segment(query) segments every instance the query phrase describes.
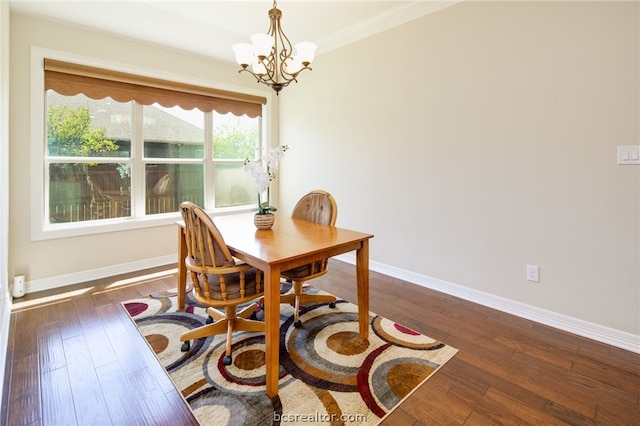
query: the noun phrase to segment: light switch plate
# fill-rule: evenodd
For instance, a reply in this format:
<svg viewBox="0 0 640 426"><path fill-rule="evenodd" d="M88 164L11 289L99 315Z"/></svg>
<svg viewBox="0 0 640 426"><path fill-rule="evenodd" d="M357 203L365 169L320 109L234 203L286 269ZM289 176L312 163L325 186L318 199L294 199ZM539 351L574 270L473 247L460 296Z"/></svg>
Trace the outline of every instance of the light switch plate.
<svg viewBox="0 0 640 426"><path fill-rule="evenodd" d="M527 265L526 271L527 279L528 281L535 282L539 282L539 267L535 265Z"/></svg>
<svg viewBox="0 0 640 426"><path fill-rule="evenodd" d="M619 146L617 149L617 163L621 165L640 164L640 146Z"/></svg>

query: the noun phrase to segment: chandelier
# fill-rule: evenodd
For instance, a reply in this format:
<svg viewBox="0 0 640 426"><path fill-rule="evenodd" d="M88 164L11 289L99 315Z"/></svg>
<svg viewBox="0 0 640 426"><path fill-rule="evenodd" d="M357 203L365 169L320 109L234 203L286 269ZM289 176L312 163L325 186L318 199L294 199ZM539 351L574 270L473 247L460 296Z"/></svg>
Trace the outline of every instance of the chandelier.
<svg viewBox="0 0 640 426"><path fill-rule="evenodd" d="M291 43L282 30L280 22L282 14L274 0L273 8L269 10L270 26L267 34L254 34L250 37L252 44L242 43L234 45L233 49L237 63L243 68L239 72L247 71L256 78L258 83L263 83L269 86L278 93L293 81L297 82L296 78L300 72L307 69L312 70L309 66L315 57L316 44L309 42L300 42L295 44L296 54L294 55Z"/></svg>

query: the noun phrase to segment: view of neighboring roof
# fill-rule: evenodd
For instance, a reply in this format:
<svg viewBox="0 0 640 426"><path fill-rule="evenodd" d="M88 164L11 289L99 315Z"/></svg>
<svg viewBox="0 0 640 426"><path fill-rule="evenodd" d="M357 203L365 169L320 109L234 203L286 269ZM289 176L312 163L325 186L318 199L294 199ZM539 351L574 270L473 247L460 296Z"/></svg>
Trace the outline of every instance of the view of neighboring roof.
<svg viewBox="0 0 640 426"><path fill-rule="evenodd" d="M92 118L92 123L96 126L106 128L107 137L119 140L131 140L131 132L132 108L131 103L121 103L108 98L96 100L87 97L81 94L72 97L60 95L50 89L47 93L49 105L63 105L75 109L86 106L89 110ZM204 139L204 130L155 106L145 106L144 113L144 139L150 141L161 141L175 143L202 143Z"/></svg>

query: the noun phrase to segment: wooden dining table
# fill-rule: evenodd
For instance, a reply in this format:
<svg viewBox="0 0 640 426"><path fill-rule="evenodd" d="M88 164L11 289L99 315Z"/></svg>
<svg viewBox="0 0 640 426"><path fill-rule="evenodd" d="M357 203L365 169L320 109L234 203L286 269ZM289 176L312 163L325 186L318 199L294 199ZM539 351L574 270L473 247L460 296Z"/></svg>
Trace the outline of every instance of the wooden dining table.
<svg viewBox="0 0 640 426"><path fill-rule="evenodd" d="M232 255L238 259L264 272L264 302L266 377L266 394L270 397L277 396L278 391L280 320L280 300L281 272L316 261L353 251L356 252L356 268L357 300L359 324L359 335L361 339L368 339L369 321L369 241L374 235L315 223L278 214L272 230L256 230L253 221L253 214L236 214L225 216L219 216L212 218L220 231ZM178 222L178 310L184 309L187 283L187 273L184 261L187 251L183 223Z"/></svg>

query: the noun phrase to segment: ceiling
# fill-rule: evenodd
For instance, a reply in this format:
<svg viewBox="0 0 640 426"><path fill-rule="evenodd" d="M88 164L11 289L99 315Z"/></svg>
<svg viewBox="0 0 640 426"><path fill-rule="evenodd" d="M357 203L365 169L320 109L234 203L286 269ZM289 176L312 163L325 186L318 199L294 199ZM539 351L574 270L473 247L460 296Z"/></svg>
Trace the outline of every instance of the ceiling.
<svg viewBox="0 0 640 426"><path fill-rule="evenodd" d="M249 34L268 31L269 26L268 10L274 5L271 0L254 1L154 0L131 0L127 1L83 0L68 1L52 0L9 0L10 11L21 13L118 36L166 46L224 61L234 61L231 46L236 43L249 42ZM299 41L312 41L318 45L317 55L323 53L436 11L461 1L416 0L412 1L318 0L313 1L283 0L276 5L282 12L281 27L293 44Z"/></svg>

